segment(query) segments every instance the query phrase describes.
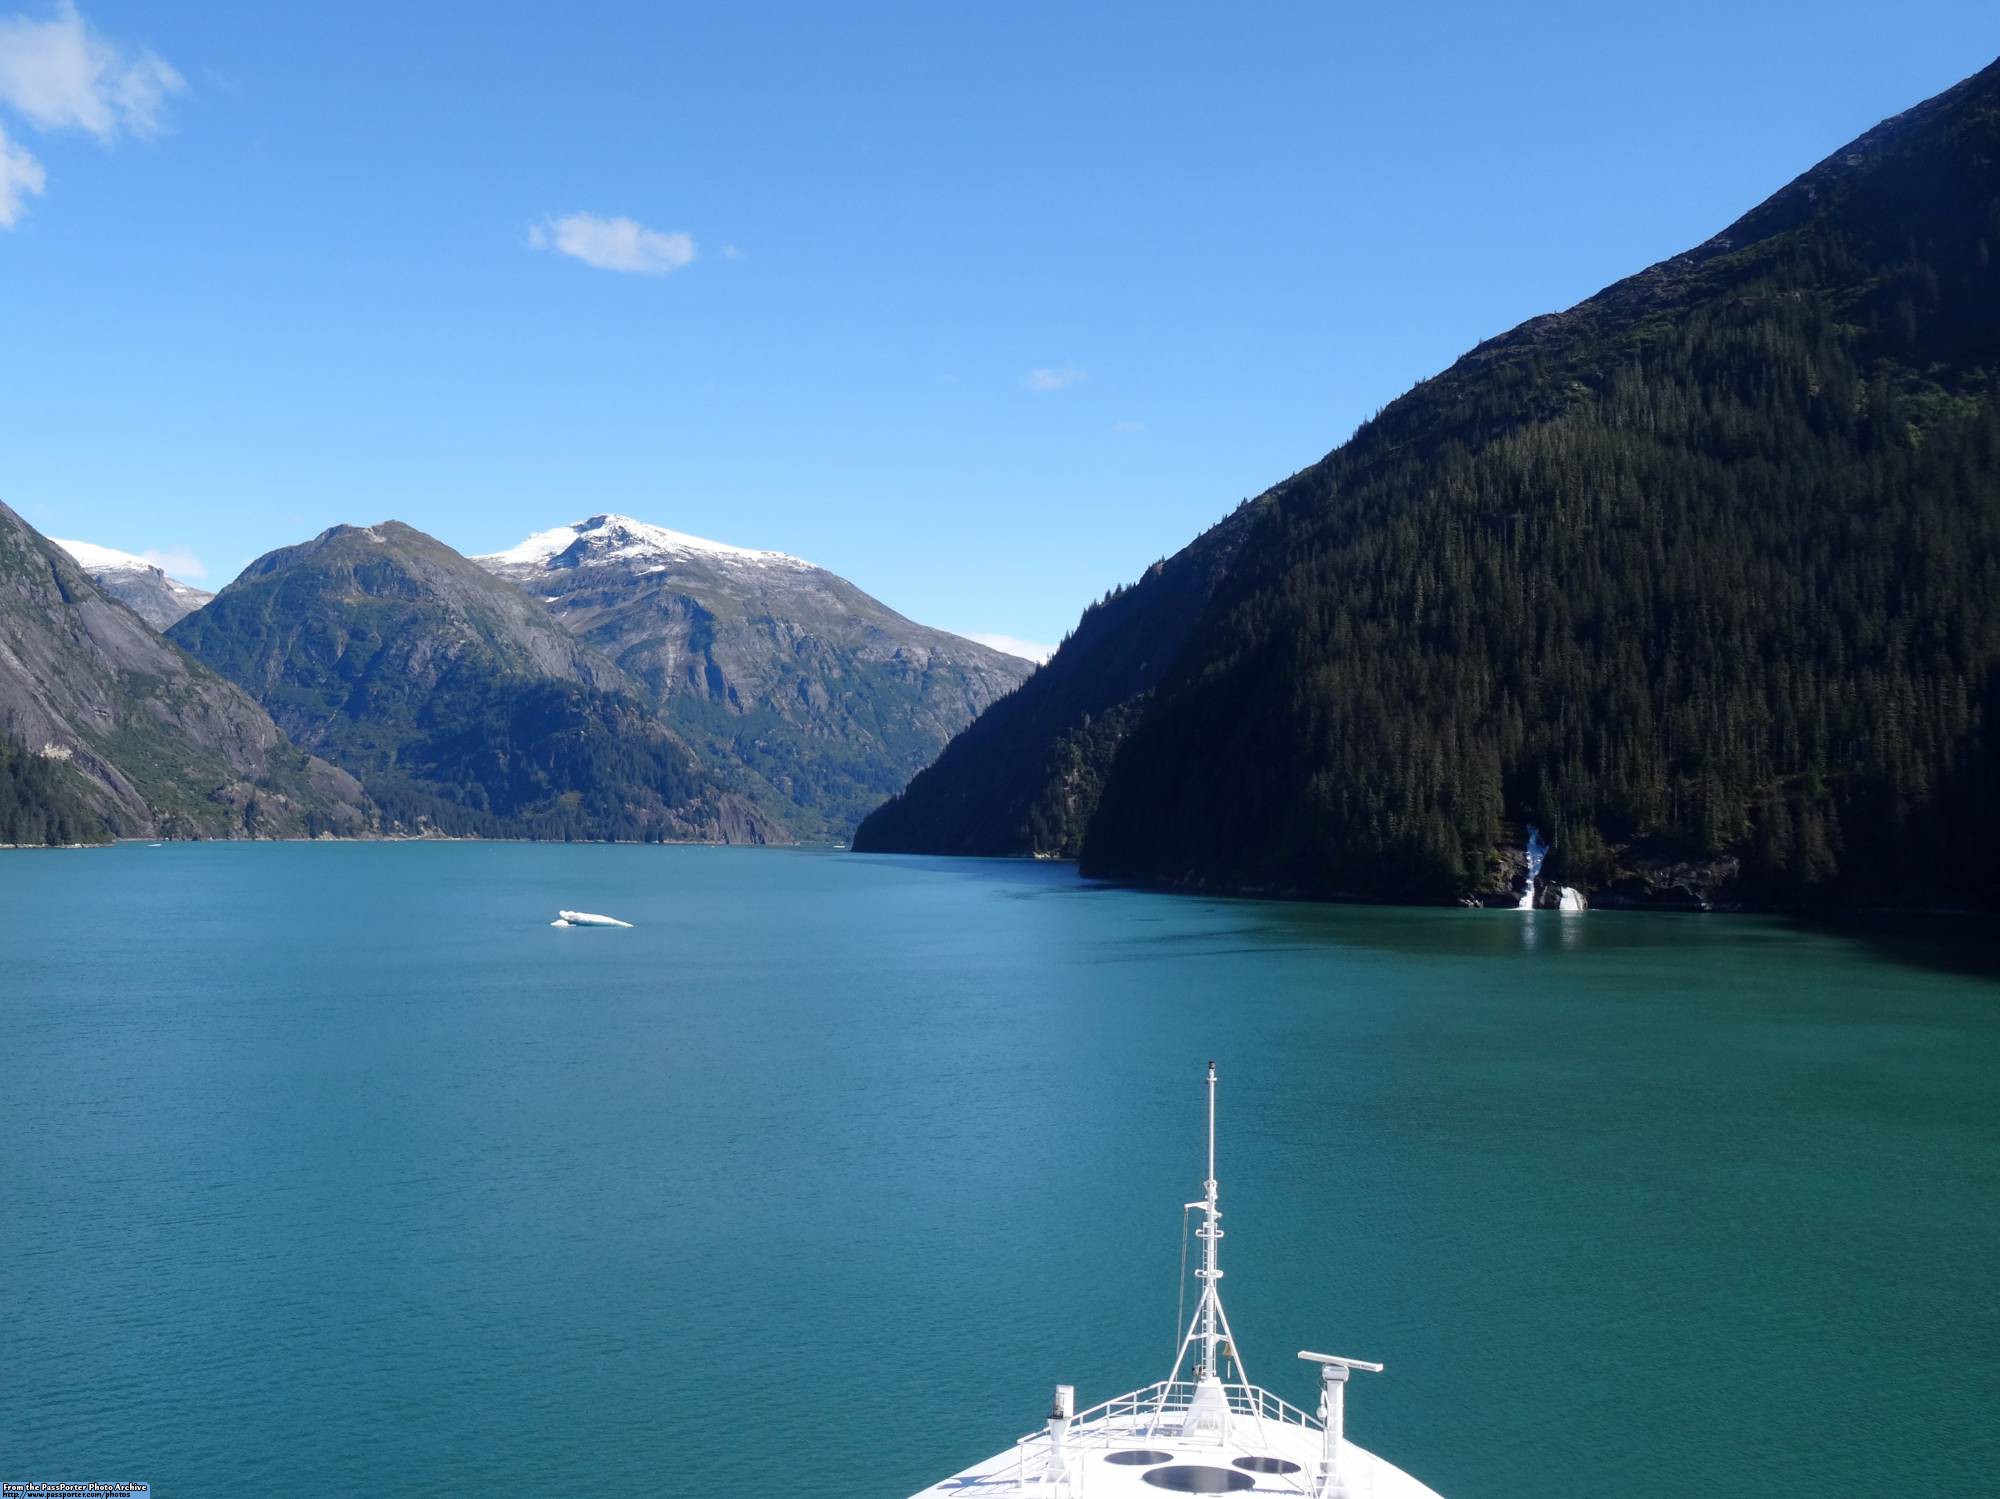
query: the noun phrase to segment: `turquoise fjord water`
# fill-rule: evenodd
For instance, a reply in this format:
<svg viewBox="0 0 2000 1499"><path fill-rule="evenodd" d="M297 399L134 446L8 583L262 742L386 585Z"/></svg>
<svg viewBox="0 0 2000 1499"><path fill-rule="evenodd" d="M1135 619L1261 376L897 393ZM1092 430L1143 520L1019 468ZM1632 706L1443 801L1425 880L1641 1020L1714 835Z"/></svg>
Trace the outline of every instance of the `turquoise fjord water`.
<svg viewBox="0 0 2000 1499"><path fill-rule="evenodd" d="M1975 1494L1999 1471L2000 996L1988 950L1952 931L1843 937L1770 920L1335 908L1185 899L1086 886L1064 867L688 848L190 845L0 858L0 1310L0 1477L149 1477L166 1499L252 1482L279 1493L533 1492L564 1478L662 1494L904 1496L1033 1427L1059 1379L1088 1403L1167 1373L1184 1202L1199 1194L1202 1064L1219 1060L1228 1302L1252 1376L1302 1405L1313 1397L1302 1345L1387 1361L1352 1396L1352 1432L1455 1499L1483 1496ZM551 929L558 905L625 916L630 932Z"/></svg>

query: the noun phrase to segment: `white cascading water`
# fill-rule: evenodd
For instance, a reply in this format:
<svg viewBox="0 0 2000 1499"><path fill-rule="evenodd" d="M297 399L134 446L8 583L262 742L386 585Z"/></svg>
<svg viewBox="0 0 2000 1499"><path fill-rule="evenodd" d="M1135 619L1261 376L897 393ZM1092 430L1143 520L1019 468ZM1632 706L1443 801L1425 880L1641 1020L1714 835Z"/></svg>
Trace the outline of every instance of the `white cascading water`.
<svg viewBox="0 0 2000 1499"><path fill-rule="evenodd" d="M1527 864L1526 888L1518 903L1518 909L1525 911L1534 909L1536 882L1549 848L1542 841L1538 829L1531 825L1525 853Z"/></svg>

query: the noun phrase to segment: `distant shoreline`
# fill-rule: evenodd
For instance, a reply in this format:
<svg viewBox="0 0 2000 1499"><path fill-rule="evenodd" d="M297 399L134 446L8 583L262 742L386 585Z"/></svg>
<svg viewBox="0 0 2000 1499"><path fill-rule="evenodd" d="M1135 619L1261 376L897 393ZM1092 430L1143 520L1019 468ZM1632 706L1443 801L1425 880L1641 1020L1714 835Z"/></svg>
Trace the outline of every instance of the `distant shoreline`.
<svg viewBox="0 0 2000 1499"><path fill-rule="evenodd" d="M99 843L35 844L0 844L0 851L85 851L107 849L123 845L258 844L375 844L460 843L640 847L654 846L768 849L837 849L835 842L798 840L788 842L736 843L717 840L691 840L547 839L431 834L388 834L360 836L347 835L228 837L193 837L169 835L122 837Z"/></svg>
<svg viewBox="0 0 2000 1499"><path fill-rule="evenodd" d="M387 835L360 837L327 835L316 837L212 838L131 837L100 844L33 845L0 844L0 851L86 851L128 845L207 844L380 844L463 843L531 846L654 847L883 853L887 851L855 851L831 842L800 841L762 844L687 840L532 839L451 835ZM1860 906L1792 907L1733 903L1705 908L1666 904L1651 905L1606 901L1578 914L1630 914L1676 916L1780 916L1820 922L1850 919L1934 919L2000 922L2000 913L1966 906ZM1386 901L1357 896L1315 897L1277 892L1228 891L1093 877L1092 883L1108 888L1200 899L1337 907L1371 906L1386 909L1423 910L1476 909L1511 911L1515 907L1447 901L1431 902ZM1023 855L889 854L894 857L1010 862L1037 866L1078 861L1043 854Z"/></svg>

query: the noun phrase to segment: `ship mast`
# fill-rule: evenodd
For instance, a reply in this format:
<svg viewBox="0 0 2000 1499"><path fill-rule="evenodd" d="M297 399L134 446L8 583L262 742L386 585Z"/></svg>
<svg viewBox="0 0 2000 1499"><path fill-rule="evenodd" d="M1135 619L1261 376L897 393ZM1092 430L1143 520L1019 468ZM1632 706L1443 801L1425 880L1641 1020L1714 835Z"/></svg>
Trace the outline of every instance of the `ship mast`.
<svg viewBox="0 0 2000 1499"><path fill-rule="evenodd" d="M1204 1222L1195 1232L1203 1243L1200 1268L1195 1272L1203 1287L1199 1302L1183 1336L1172 1373L1162 1387L1154 1422L1164 1410L1191 1348L1200 1344L1194 1372L1195 1393L1189 1411L1190 1422L1198 1419L1219 1437L1227 1425L1228 1405L1220 1387L1223 1360L1234 1366L1237 1383L1248 1383L1220 1297L1219 1241L1223 1235L1215 1159L1216 1117L1216 1070L1211 1060L1206 1075L1208 1123L1207 1169L1202 1200L1185 1204L1185 1209L1202 1209Z"/></svg>
<svg viewBox="0 0 2000 1499"><path fill-rule="evenodd" d="M1203 1357L1197 1376L1219 1374L1217 1351L1223 1335L1218 1329L1219 1297L1217 1285L1222 1274L1218 1266L1219 1239L1221 1235L1215 1160L1216 1096L1216 1070L1212 1059L1208 1065L1206 1080L1208 1123L1204 1210L1205 1222L1196 1234L1204 1241L1203 1264L1197 1275L1204 1282L1204 1293L1201 1301Z"/></svg>

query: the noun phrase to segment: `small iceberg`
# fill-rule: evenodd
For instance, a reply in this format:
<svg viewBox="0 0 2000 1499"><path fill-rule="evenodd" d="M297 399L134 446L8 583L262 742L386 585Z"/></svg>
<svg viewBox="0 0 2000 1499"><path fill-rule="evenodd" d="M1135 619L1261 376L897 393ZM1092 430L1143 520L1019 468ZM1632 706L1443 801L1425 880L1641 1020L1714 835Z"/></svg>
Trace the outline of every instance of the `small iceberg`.
<svg viewBox="0 0 2000 1499"><path fill-rule="evenodd" d="M633 924L607 915L560 909L557 919L550 925L560 927L607 927L630 928Z"/></svg>

